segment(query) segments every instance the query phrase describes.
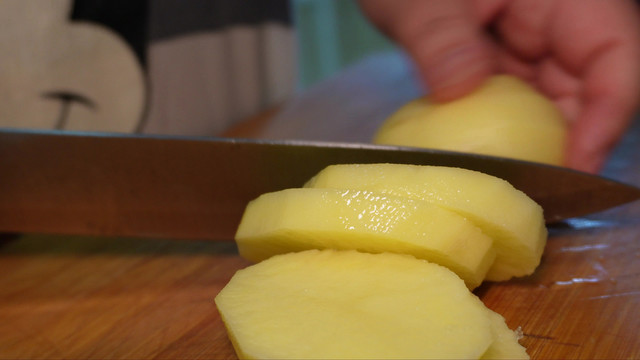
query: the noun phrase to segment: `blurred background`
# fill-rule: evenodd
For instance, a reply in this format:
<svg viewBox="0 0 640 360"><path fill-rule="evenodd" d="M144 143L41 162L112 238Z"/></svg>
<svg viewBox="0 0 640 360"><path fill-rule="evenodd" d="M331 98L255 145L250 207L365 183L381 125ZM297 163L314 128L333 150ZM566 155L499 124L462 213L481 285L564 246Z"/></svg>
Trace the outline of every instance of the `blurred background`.
<svg viewBox="0 0 640 360"><path fill-rule="evenodd" d="M395 46L365 19L359 8L356 0L291 0L293 18L297 33L298 56L299 62L298 89L303 90L329 77L347 66L355 63L372 54L394 50Z"/></svg>

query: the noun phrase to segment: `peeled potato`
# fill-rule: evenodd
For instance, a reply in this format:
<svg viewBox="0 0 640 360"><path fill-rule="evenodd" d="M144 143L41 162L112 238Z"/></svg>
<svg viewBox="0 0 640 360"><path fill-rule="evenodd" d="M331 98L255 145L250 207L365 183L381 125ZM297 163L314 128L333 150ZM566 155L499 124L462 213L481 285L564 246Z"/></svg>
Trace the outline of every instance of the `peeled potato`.
<svg viewBox="0 0 640 360"><path fill-rule="evenodd" d="M335 165L326 167L304 186L314 188L345 189L358 189L431 202L467 218L493 239L497 255L496 260L487 273L486 280L500 281L531 274L539 264L546 243L547 235L542 208L527 196L504 180L479 172L457 168L434 166L421 166L398 164L362 164L360 165ZM437 223L430 226L449 226Z"/></svg>
<svg viewBox="0 0 640 360"><path fill-rule="evenodd" d="M428 97L421 98L406 104L384 122L373 139L374 143L421 147L499 156L559 165L563 164L563 156L565 144L566 123L562 115L553 103L528 84L513 76L499 75L492 78L474 92L460 99L445 103L437 103Z"/></svg>
<svg viewBox="0 0 640 360"><path fill-rule="evenodd" d="M256 263L277 254L313 249L351 249L374 253L386 252L408 254L448 267L462 278L470 289L477 287L484 279L488 269L494 263L495 253L492 240L464 217L429 202L367 191L302 188L264 194L248 204L236 234L236 241L241 256Z"/></svg>
<svg viewBox="0 0 640 360"><path fill-rule="evenodd" d="M458 277L446 268L407 256L386 253L382 254L361 253L354 251L311 250L302 252L276 256L237 272L215 299L218 308L239 358L251 359L478 359L489 350L494 340L494 330L490 312L478 298L469 291Z"/></svg>
<svg viewBox="0 0 640 360"><path fill-rule="evenodd" d="M503 317L497 313L487 309L490 317L492 334L493 334L493 342L481 358L487 360L491 359L495 360L500 359L508 360L529 359L526 349L518 343L518 337L515 332L509 329Z"/></svg>

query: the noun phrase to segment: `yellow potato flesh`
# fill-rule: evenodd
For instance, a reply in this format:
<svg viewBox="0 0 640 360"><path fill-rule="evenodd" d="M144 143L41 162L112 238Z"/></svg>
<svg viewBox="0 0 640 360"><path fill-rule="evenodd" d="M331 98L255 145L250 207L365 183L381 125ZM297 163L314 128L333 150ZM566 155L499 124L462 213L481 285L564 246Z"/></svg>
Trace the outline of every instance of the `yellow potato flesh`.
<svg viewBox="0 0 640 360"><path fill-rule="evenodd" d="M506 360L529 359L526 349L518 343L518 337L515 332L509 329L505 322L504 318L499 314L487 309L488 311L491 323L491 329L493 336L493 342L487 350L480 359L493 360L503 359Z"/></svg>
<svg viewBox="0 0 640 360"><path fill-rule="evenodd" d="M483 355L494 340L489 312L480 300L471 293L457 276L446 268L407 256L392 254L370 254L353 251L312 250L276 256L237 272L215 300L239 357L252 359L474 359Z"/></svg>
<svg viewBox="0 0 640 360"><path fill-rule="evenodd" d="M365 164L363 165L335 165L327 167L310 180L305 186L312 188L347 189L358 189L431 202L457 213L471 221L493 240L497 255L496 259L486 275L486 280L503 281L515 276L523 276L531 274L539 264L546 241L547 235L542 208L527 196L504 180L482 173L459 168L389 164ZM441 223L433 226L447 226Z"/></svg>
<svg viewBox="0 0 640 360"><path fill-rule="evenodd" d="M251 202L246 209L236 234L236 241L241 256L256 263L277 254L313 249L351 249L374 253L387 252L409 254L447 267L459 275L471 290L481 283L495 258L492 240L469 221L457 214L428 202L367 191L301 188L265 194Z"/></svg>
<svg viewBox="0 0 640 360"><path fill-rule="evenodd" d="M437 103L427 97L415 100L405 105L387 119L380 128L374 138L374 143L422 147L499 156L559 165L563 163L566 132L566 123L562 115L553 103L527 84L513 76L501 75L490 79L476 91L462 98L446 103Z"/></svg>

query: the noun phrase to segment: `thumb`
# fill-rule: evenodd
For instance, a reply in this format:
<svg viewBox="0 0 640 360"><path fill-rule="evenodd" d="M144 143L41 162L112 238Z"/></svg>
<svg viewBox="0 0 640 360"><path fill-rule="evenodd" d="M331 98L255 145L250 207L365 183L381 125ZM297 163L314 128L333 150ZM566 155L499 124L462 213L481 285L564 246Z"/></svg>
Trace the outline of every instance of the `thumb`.
<svg viewBox="0 0 640 360"><path fill-rule="evenodd" d="M403 47L413 59L423 81L430 89L436 100L443 101L451 100L466 94L482 83L493 71L493 60L489 43L484 37L482 27L474 13L473 2L465 0L408 0L398 1L376 0L361 0L360 4L364 11L379 28Z"/></svg>

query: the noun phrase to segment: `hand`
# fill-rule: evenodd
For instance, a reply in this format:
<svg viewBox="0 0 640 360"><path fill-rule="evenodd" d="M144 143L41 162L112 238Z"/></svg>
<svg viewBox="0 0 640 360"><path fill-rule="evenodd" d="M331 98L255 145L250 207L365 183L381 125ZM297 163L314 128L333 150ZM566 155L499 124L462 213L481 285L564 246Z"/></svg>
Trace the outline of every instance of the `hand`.
<svg viewBox="0 0 640 360"><path fill-rule="evenodd" d="M437 100L448 101L464 95L476 88L490 75L496 73L508 73L516 75L529 82L555 102L569 122L569 133L565 162L568 167L590 172L598 172L611 150L627 128L640 100L640 29L639 10L632 0L410 0L397 1L376 0L359 0L364 12L381 30L404 47L416 63L423 81L428 85Z"/></svg>

